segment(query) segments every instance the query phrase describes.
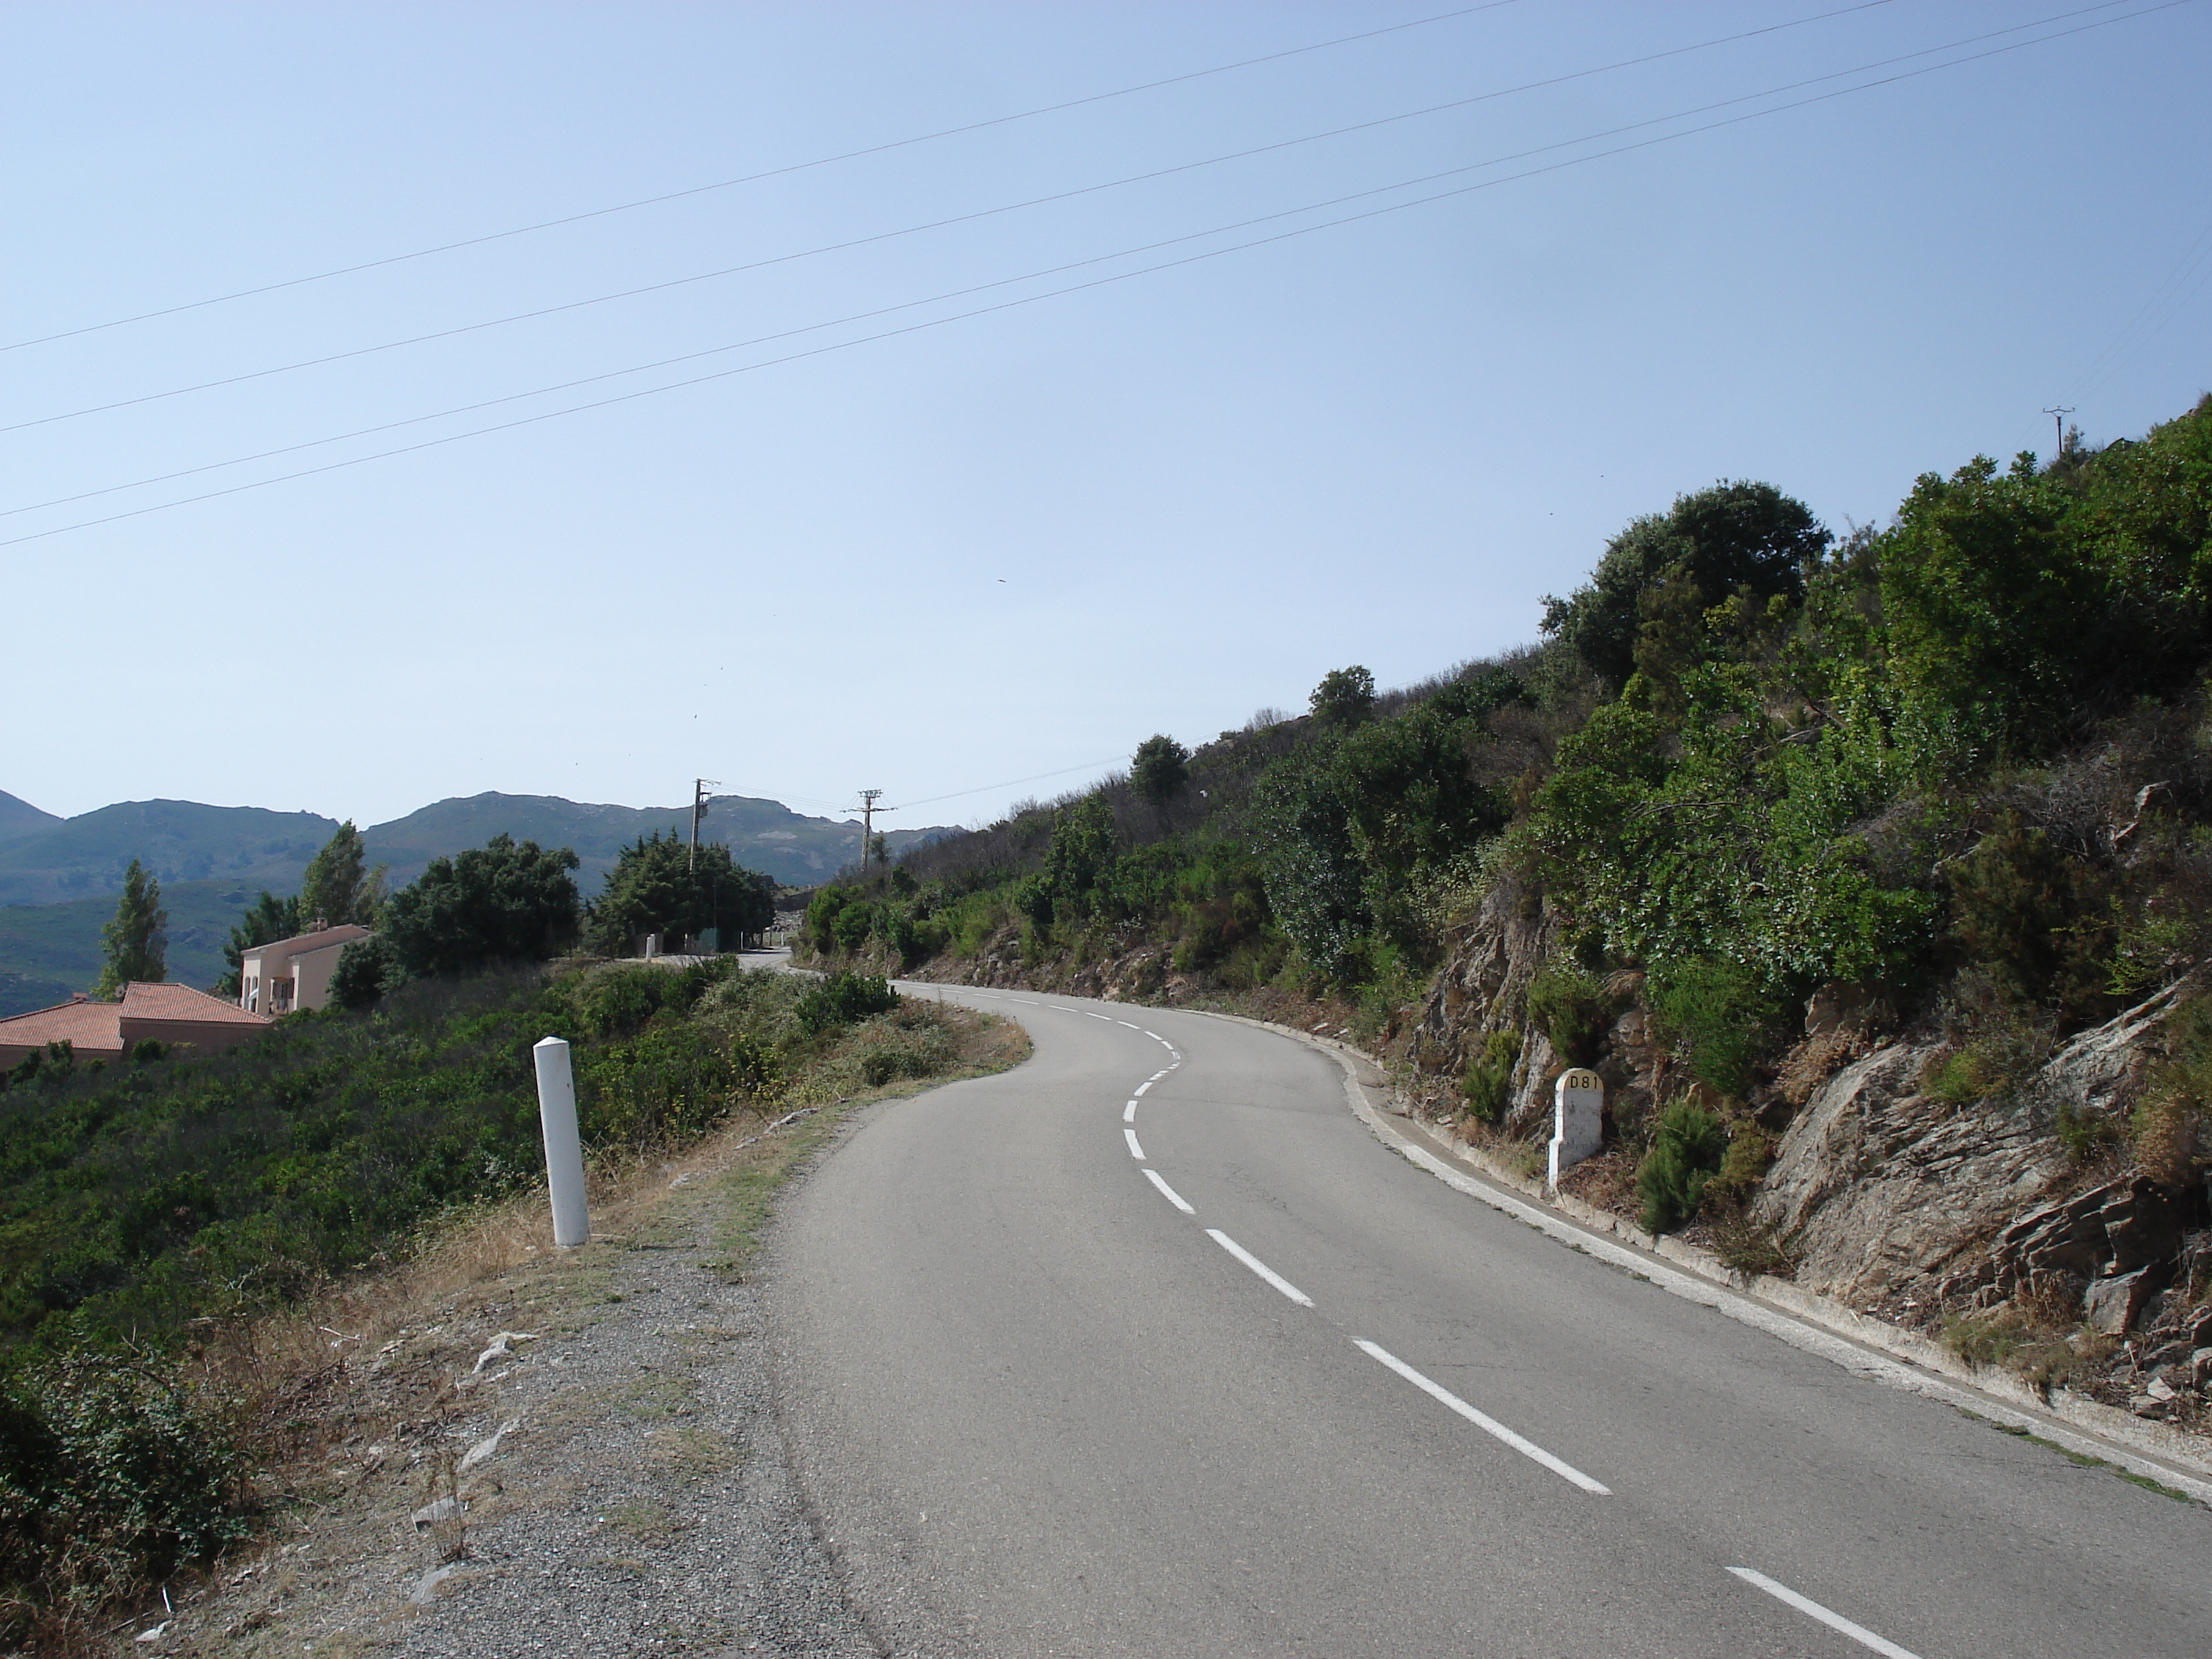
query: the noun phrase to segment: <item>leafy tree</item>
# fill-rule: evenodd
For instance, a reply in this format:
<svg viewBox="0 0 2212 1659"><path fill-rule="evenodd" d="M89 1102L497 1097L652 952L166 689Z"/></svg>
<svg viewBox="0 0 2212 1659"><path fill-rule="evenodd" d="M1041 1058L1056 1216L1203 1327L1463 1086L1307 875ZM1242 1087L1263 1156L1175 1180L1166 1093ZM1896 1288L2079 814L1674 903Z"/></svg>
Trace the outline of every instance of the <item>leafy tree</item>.
<svg viewBox="0 0 2212 1659"><path fill-rule="evenodd" d="M106 959L94 993L104 1000L119 997L129 981L159 982L166 977L165 956L167 915L161 906L159 884L134 857L130 862L113 919L101 931Z"/></svg>
<svg viewBox="0 0 2212 1659"><path fill-rule="evenodd" d="M329 988L330 1000L337 1008L359 1011L373 1005L388 990L404 981L388 940L380 934L348 942L341 950Z"/></svg>
<svg viewBox="0 0 2212 1659"><path fill-rule="evenodd" d="M1355 945L1371 922L1343 774L1334 746L1321 744L1295 752L1270 768L1254 794L1255 841L1265 875L1265 892L1272 913L1314 969L1325 978L1341 978L1352 959Z"/></svg>
<svg viewBox="0 0 2212 1659"><path fill-rule="evenodd" d="M1170 737L1162 734L1146 738L1134 753L1131 773L1131 784L1140 797L1155 805L1162 805L1178 796L1188 785L1189 751Z"/></svg>
<svg viewBox="0 0 2212 1659"><path fill-rule="evenodd" d="M385 866L367 870L362 837L349 818L308 863L296 903L296 921L301 927L312 927L318 921L331 927L351 923L374 927L384 896Z"/></svg>
<svg viewBox="0 0 2212 1659"><path fill-rule="evenodd" d="M216 995L235 999L242 989L242 957L255 947L294 936L301 931L299 901L294 897L280 897L264 890L233 928L222 951L228 968L213 989Z"/></svg>
<svg viewBox="0 0 2212 1659"><path fill-rule="evenodd" d="M575 941L579 928L579 897L571 872L580 861L569 848L549 850L501 833L483 848L432 860L419 880L392 895L382 930L400 973L409 979L451 975L498 963L548 958Z"/></svg>
<svg viewBox="0 0 2212 1659"><path fill-rule="evenodd" d="M1806 576L1833 538L1803 505L1765 483L1731 481L1677 500L1668 514L1639 518L1610 542L1589 581L1565 600L1547 597L1543 632L1571 646L1590 669L1618 690L1635 670L1638 637L1645 622L1671 611L1678 617L1686 605L1698 616L1742 588L1763 601L1778 595L1793 604L1802 599Z"/></svg>
<svg viewBox="0 0 2212 1659"><path fill-rule="evenodd" d="M1110 878L1115 849L1115 829L1110 809L1102 794L1091 794L1055 811L1050 844L1047 851L1044 873L1052 895L1054 913L1082 917L1091 914L1098 889Z"/></svg>
<svg viewBox="0 0 2212 1659"><path fill-rule="evenodd" d="M1310 697L1310 708L1318 726L1345 730L1365 722L1373 714L1376 701L1376 684L1372 672L1364 666L1357 665L1326 674Z"/></svg>
<svg viewBox="0 0 2212 1659"><path fill-rule="evenodd" d="M588 947L601 956L627 956L637 938L647 933L695 938L712 927L725 933L761 932L774 923L774 884L769 877L737 866L726 845L709 842L698 846L696 857L683 837L655 832L623 850L601 895L586 908L585 931Z"/></svg>

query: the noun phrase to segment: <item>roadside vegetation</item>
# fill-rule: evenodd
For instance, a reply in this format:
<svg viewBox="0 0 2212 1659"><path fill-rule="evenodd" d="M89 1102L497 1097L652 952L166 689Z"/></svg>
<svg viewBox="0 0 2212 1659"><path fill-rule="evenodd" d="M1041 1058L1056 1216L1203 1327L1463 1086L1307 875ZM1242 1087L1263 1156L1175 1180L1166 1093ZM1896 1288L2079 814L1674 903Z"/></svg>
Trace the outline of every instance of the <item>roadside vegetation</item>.
<svg viewBox="0 0 2212 1659"><path fill-rule="evenodd" d="M252 1043L209 1056L143 1042L120 1062L82 1061L58 1044L0 1073L0 1638L66 1647L95 1611L250 1538L269 1499L260 1473L302 1427L284 1402L319 1343L294 1343L286 1364L243 1363L261 1330L409 1262L460 1224L538 1190L544 1176L531 1046L550 1035L572 1042L581 1127L595 1167L617 1170L743 1124L976 1066L984 1017L898 998L878 977L744 972L732 957L684 967L541 957L604 921L576 900L571 854L501 839L431 866L419 883L375 902L375 946L347 957L348 1007L286 1016ZM635 859L651 880L613 887L622 925L670 926L693 896L651 841ZM763 881L715 865L706 896L761 908ZM126 896L123 950L158 933L157 892ZM339 881L375 892L356 847L338 849Z"/></svg>
<svg viewBox="0 0 2212 1659"><path fill-rule="evenodd" d="M1802 1011L1816 994L1849 1012L1854 1032L1938 1032L1947 1053L1928 1088L1940 1100L2002 1101L2066 1039L2193 974L2212 944L2212 398L2136 441L1966 465L1921 477L1887 526L1838 536L1769 484L1723 482L1625 526L1575 591L1549 603L1539 641L1392 692L1357 665L1328 674L1295 718L1271 710L1190 751L1164 735L1146 740L1126 775L825 886L807 908L803 949L812 960L959 979L1061 985L1139 999L1229 1001L1304 1024L1336 1018L1457 1109L1471 1137L1497 1133L1535 1034L1556 1063L1590 1064L1632 1014L1660 1054L1663 1097L1608 1116L1609 1198L1655 1228L1705 1225L1746 1271L1787 1270L1789 1245L1743 1220L1783 1125L1844 1045L1808 1051ZM2190 1021L2132 1119L2053 1125L2083 1167L2139 1168L2203 1210L2212 1091ZM1437 977L1470 939L1505 939L1520 925L1544 950L1476 1031L1437 1044L1461 993Z"/></svg>

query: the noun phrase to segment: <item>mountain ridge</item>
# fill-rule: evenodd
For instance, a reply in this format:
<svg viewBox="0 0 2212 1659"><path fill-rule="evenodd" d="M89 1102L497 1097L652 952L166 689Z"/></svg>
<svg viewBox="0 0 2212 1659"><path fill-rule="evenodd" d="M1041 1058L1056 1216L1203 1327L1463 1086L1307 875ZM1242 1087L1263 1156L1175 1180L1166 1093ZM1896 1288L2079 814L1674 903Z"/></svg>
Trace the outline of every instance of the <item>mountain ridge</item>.
<svg viewBox="0 0 2212 1659"><path fill-rule="evenodd" d="M64 819L0 791L0 1018L50 1004L89 985L100 966L100 932L133 857L161 881L172 918L168 970L177 981L207 985L222 973L220 948L228 926L258 890L295 892L308 860L339 826L320 814L163 799L116 803ZM578 885L587 898L597 891L623 848L652 833L689 835L690 809L574 802L558 796L484 793L437 800L402 817L362 830L369 861L387 863L392 886L414 881L432 860L483 844L496 833L574 849L579 855ZM725 796L711 799L700 839L728 846L735 860L788 886L813 886L857 860L861 823L803 816L769 799ZM885 832L892 854L952 832L945 825Z"/></svg>

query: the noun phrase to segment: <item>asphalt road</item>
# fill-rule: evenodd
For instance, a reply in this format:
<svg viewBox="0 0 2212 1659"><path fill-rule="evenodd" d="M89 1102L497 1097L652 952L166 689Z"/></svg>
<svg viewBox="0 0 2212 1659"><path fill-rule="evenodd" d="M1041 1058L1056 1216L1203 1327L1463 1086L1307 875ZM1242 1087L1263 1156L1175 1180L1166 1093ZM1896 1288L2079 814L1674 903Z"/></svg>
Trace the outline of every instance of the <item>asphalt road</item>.
<svg viewBox="0 0 2212 1659"><path fill-rule="evenodd" d="M855 1603L886 1652L996 1655L1865 1656L2212 1655L2212 1515L1844 1369L1575 1249L1454 1190L1383 1146L1351 1110L1337 1062L1284 1036L1193 1013L946 988L944 994L1019 1017L1036 1044L1024 1066L874 1109L792 1195L779 1225L769 1324L795 1471Z"/></svg>

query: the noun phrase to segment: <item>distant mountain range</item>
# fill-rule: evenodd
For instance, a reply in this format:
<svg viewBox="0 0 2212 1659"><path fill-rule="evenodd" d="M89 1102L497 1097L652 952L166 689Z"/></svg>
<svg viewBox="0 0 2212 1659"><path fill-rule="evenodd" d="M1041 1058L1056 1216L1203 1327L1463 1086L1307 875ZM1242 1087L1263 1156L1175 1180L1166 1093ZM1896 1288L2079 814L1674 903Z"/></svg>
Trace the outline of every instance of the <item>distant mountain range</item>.
<svg viewBox="0 0 2212 1659"><path fill-rule="evenodd" d="M221 947L230 927L258 891L295 892L308 860L337 828L337 821L312 814L165 800L120 803L64 819L0 791L0 1017L49 1004L89 986L100 969L100 927L110 919L125 869L134 856L160 879L171 919L167 962L171 979L204 987L222 975ZM655 831L689 835L689 807L640 808L489 793L439 802L362 832L369 860L388 864L393 886L413 881L432 859L483 844L496 833L574 849L580 856L579 884L587 897L596 892L623 847ZM769 799L714 797L701 827L702 839L727 845L737 862L793 887L816 884L859 857L860 822L806 817ZM953 832L946 826L886 831L891 852Z"/></svg>

